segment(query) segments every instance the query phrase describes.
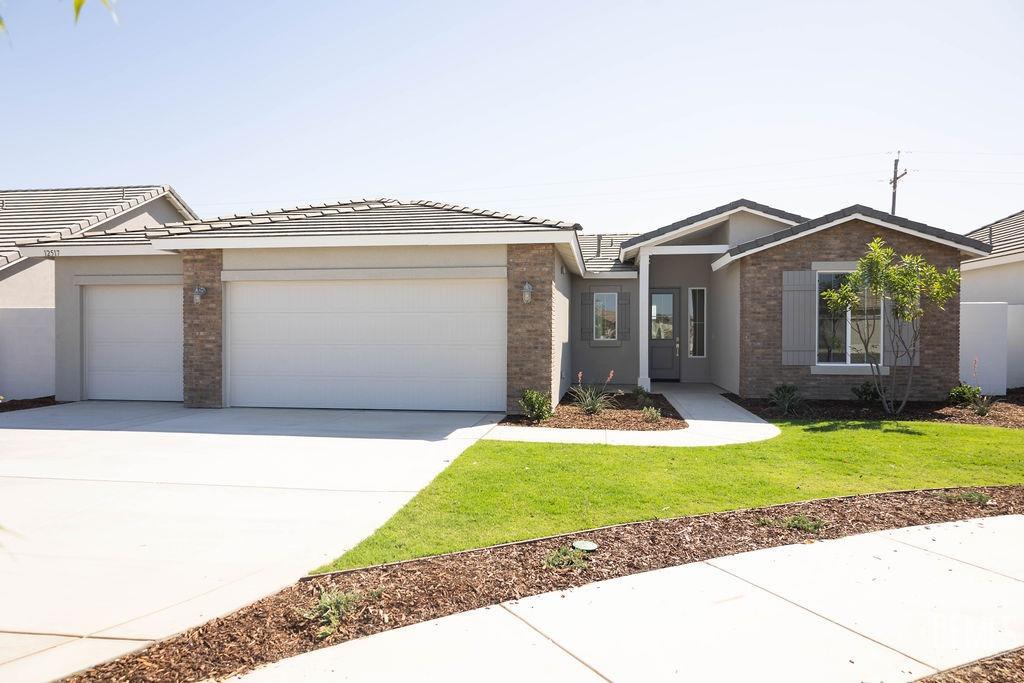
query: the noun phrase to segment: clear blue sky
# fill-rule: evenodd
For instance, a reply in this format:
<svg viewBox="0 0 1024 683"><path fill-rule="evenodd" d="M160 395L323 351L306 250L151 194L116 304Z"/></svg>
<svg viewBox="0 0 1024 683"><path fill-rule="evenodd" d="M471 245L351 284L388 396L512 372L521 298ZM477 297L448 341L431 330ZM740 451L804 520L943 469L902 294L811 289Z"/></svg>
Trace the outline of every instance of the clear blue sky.
<svg viewBox="0 0 1024 683"><path fill-rule="evenodd" d="M901 148L910 174L901 187L899 214L961 232L1024 208L1024 2L1006 1L708 2L410 2L121 0L116 25L98 0L89 0L78 26L72 26L70 3L53 0L0 0L10 39L0 39L0 188L170 183L204 216L367 196L431 199L577 221L593 231L643 231L742 196L812 216L859 202L887 210L892 153Z"/></svg>

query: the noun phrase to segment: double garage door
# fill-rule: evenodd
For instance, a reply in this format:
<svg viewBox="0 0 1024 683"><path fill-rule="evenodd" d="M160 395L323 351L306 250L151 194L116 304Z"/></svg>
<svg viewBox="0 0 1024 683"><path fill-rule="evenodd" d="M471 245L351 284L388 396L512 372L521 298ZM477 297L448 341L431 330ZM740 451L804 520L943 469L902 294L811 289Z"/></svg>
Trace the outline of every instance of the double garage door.
<svg viewBox="0 0 1024 683"><path fill-rule="evenodd" d="M236 282L226 284L224 333L225 350L224 375L226 403L233 406L504 411L506 371L506 284L504 279L429 279L405 280L276 281ZM85 326L96 331L86 335L86 388L88 397L181 400L181 287L95 287L95 304L108 295L100 290L116 290L121 303L134 299L115 319L106 314ZM116 333L166 316L177 319L176 332L161 326L163 339L158 342L149 335L162 369L175 362L177 384L160 386L139 373L139 349L146 341L130 334L116 349ZM105 346L105 362L120 355L129 362L113 373L106 362L102 383L88 360L95 340ZM86 305L87 317L99 311Z"/></svg>

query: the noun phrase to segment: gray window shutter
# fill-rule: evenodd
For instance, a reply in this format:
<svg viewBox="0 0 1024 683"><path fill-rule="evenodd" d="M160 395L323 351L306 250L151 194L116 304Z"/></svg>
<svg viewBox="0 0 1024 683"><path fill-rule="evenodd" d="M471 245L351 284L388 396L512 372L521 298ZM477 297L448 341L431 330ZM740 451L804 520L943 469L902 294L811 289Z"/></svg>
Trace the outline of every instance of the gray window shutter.
<svg viewBox="0 0 1024 683"><path fill-rule="evenodd" d="M617 320L618 338L627 342L630 338L631 322L632 318L630 308L630 296L628 292L620 292L618 295Z"/></svg>
<svg viewBox="0 0 1024 683"><path fill-rule="evenodd" d="M592 340L593 336L593 292L583 292L581 295L580 307L581 315L581 340L586 341Z"/></svg>
<svg viewBox="0 0 1024 683"><path fill-rule="evenodd" d="M817 329L816 331L817 309L816 275L813 270L783 272L782 333L782 364L808 366L816 364Z"/></svg>
<svg viewBox="0 0 1024 683"><path fill-rule="evenodd" d="M889 367L895 366L895 355L893 347L892 326L896 326L901 331L903 338L909 342L912 338L913 328L910 322L898 320L893 315L889 302L885 301L884 307L883 346L884 355L883 364ZM918 366L920 362L920 339L918 345L913 355L913 365ZM910 365L910 358L904 353L899 360L899 367Z"/></svg>

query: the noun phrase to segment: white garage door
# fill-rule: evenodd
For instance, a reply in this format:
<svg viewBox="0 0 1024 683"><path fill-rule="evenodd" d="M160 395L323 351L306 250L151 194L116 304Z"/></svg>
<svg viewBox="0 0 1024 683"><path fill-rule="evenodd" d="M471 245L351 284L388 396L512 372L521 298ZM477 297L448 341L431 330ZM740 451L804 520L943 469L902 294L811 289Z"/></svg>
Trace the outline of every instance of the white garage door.
<svg viewBox="0 0 1024 683"><path fill-rule="evenodd" d="M174 285L84 286L83 315L84 362L84 396L90 399L181 401L183 397L182 366L182 287Z"/></svg>
<svg viewBox="0 0 1024 683"><path fill-rule="evenodd" d="M229 405L242 406L504 411L506 366L506 281L502 279L420 279L416 280L361 280L318 282L250 282L229 284L227 303L228 397Z"/></svg>

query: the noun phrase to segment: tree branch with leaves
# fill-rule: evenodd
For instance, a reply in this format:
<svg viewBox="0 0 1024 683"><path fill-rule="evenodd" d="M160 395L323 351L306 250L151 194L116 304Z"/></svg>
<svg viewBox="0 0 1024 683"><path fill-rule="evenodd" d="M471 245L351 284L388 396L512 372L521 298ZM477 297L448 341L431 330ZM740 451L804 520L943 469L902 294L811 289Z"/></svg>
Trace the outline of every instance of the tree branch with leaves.
<svg viewBox="0 0 1024 683"><path fill-rule="evenodd" d="M878 324L882 325L885 347L889 352L888 362L883 354L866 354L874 383L886 414L899 414L905 407L911 392L920 339L921 324L927 304L943 311L947 302L959 292L960 272L952 267L942 272L919 255L904 255L900 257L879 236L869 244L866 254L858 261L857 269L848 275L839 286L822 291L821 296L832 315L850 316L861 323L851 326L866 350L870 349ZM867 307L872 299L881 303L881 320L868 312ZM896 367L906 366L906 373L896 373ZM887 365L890 370L887 378L882 371Z"/></svg>
<svg viewBox="0 0 1024 683"><path fill-rule="evenodd" d="M73 7L74 21L77 23L84 5L86 4L86 0L73 0ZM102 4L108 9L116 21L116 15L114 8L115 0L101 0ZM0 16L0 33L6 32L6 25L2 16Z"/></svg>

